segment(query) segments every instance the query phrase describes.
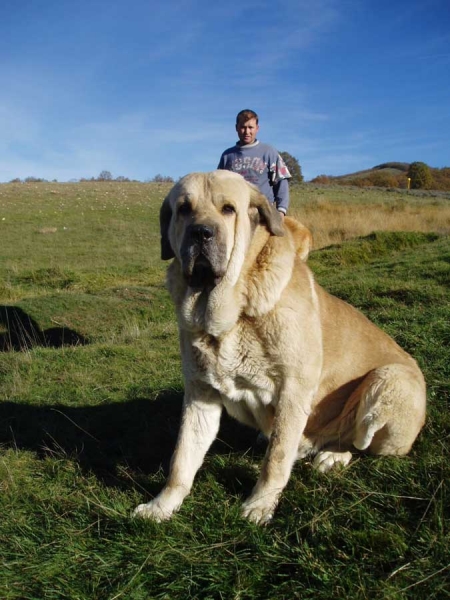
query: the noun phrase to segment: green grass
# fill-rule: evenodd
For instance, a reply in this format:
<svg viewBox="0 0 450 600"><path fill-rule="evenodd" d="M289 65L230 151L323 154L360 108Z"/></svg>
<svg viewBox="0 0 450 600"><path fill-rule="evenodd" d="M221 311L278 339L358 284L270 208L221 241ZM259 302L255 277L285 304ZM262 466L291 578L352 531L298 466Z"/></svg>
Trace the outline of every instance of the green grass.
<svg viewBox="0 0 450 600"><path fill-rule="evenodd" d="M309 262L320 284L358 307L418 359L428 381L428 421L408 458L357 457L344 471L322 476L305 463L297 463L272 524L263 530L239 518L240 504L255 483L264 448L257 444L257 434L227 419L197 478L193 492L173 521L159 525L129 518L134 507L158 493L164 482L179 423L182 391L177 332L172 306L164 286L165 265L159 259L158 210L168 186L139 184L83 184L0 185L0 511L0 598L7 600L73 599L313 599L441 599L450 597L449 483L450 237L428 234L379 232L313 253ZM334 202L367 203L367 192L346 197L338 188ZM315 201L310 190L306 201Z"/></svg>

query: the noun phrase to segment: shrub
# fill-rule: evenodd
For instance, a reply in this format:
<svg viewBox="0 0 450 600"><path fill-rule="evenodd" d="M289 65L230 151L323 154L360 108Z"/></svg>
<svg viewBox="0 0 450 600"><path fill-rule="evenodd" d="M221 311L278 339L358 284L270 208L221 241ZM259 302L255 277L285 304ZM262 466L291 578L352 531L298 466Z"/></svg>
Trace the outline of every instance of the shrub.
<svg viewBox="0 0 450 600"><path fill-rule="evenodd" d="M448 191L450 190L450 167L445 167L438 169L432 169L431 174L432 172L433 184L433 188L437 190Z"/></svg>
<svg viewBox="0 0 450 600"><path fill-rule="evenodd" d="M433 180L430 169L425 163L421 162L414 162L410 164L407 177L411 179L411 189L431 189L433 182Z"/></svg>
<svg viewBox="0 0 450 600"><path fill-rule="evenodd" d="M377 172L370 175L368 179L370 180L372 185L378 187L385 187L394 188L398 187L398 181L393 175L381 172Z"/></svg>
<svg viewBox="0 0 450 600"><path fill-rule="evenodd" d="M330 176L323 174L321 174L311 180L311 183L324 184L329 184L331 183L333 178Z"/></svg>
<svg viewBox="0 0 450 600"><path fill-rule="evenodd" d="M357 187L370 187L374 185L369 177L360 177L354 179L344 183L348 185L353 185Z"/></svg>

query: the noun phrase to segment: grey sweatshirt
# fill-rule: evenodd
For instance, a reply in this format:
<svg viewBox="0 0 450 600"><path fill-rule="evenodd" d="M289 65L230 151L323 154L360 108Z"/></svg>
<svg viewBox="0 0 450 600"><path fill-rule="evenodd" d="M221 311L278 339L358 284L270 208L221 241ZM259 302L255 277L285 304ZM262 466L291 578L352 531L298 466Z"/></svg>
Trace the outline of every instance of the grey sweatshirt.
<svg viewBox="0 0 450 600"><path fill-rule="evenodd" d="M277 209L286 214L289 204L289 189L288 180L291 176L287 167L279 153L272 147L257 140L252 144L243 145L239 142L234 146L224 151L219 162L218 169L229 170L240 174L249 182L255 184L271 203L275 202Z"/></svg>

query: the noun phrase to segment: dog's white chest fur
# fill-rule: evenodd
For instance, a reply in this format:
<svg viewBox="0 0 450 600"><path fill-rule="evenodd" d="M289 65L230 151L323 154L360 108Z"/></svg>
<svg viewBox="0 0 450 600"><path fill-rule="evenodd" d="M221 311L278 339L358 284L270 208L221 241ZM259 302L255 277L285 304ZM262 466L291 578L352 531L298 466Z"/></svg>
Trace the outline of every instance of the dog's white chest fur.
<svg viewBox="0 0 450 600"><path fill-rule="evenodd" d="M265 405L272 403L275 393L275 374L274 369L264 351L253 330L243 321L239 321L232 330L220 339L204 334L199 336L192 340L192 350L196 372L194 377L208 384L221 394L226 401Z"/></svg>

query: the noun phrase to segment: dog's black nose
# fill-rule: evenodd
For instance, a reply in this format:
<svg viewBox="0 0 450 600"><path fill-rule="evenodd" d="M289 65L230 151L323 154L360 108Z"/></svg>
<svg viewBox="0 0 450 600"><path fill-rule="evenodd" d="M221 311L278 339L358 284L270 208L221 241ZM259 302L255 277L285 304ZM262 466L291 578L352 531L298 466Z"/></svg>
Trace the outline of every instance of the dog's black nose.
<svg viewBox="0 0 450 600"><path fill-rule="evenodd" d="M189 228L189 233L193 239L199 242L205 242L209 240L213 237L214 233L212 228L206 225L199 224L193 225Z"/></svg>

